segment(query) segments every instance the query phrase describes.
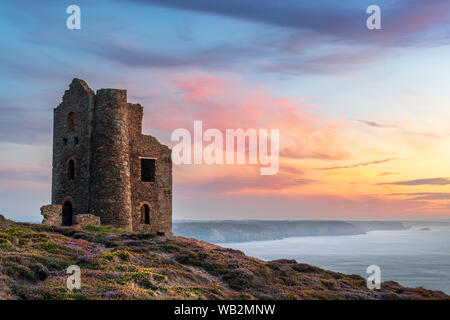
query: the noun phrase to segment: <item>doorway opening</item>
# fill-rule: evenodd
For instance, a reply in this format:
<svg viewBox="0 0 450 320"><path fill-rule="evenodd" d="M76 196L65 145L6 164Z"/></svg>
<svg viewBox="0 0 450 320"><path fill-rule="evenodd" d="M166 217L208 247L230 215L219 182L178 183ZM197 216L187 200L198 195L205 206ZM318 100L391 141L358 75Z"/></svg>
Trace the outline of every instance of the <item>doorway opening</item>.
<svg viewBox="0 0 450 320"><path fill-rule="evenodd" d="M146 204L144 204L141 208L141 217L143 223L146 224L150 224L150 207Z"/></svg>
<svg viewBox="0 0 450 320"><path fill-rule="evenodd" d="M70 201L66 201L63 206L62 213L62 225L65 226L72 226L73 224L73 207L71 202Z"/></svg>

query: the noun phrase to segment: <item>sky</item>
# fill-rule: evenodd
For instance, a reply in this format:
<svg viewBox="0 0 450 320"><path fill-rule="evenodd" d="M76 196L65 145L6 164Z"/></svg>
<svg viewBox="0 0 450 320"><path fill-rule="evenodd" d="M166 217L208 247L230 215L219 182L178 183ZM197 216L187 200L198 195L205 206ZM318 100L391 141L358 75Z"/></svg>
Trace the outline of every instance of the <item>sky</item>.
<svg viewBox="0 0 450 320"><path fill-rule="evenodd" d="M417 0L382 1L350 0L344 1L198 0L58 1L1 1L0 9L0 213L11 219L36 222L41 220L39 208L51 202L52 115L73 78L83 78L92 89L119 88L128 90L128 101L144 106L144 130L172 148L171 133L178 128L193 130L194 120L201 120L205 129L263 128L280 130L280 167L277 175L261 176L256 165L174 165L173 219L437 219L450 218L450 57L450 2L446 0L423 1ZM81 30L68 30L66 8L73 3L81 7ZM366 28L367 7L374 4L381 8L381 30L370 30Z"/></svg>

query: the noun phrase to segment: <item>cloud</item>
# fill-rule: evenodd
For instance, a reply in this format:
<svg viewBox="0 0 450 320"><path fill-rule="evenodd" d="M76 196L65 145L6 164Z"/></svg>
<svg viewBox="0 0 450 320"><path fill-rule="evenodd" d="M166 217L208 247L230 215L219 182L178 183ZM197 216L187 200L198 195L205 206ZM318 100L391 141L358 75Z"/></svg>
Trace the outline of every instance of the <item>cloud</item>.
<svg viewBox="0 0 450 320"><path fill-rule="evenodd" d="M378 173L377 177L389 175L394 175L399 173L391 172L383 172L379 174Z"/></svg>
<svg viewBox="0 0 450 320"><path fill-rule="evenodd" d="M383 128L398 128L397 126L381 124L373 121L364 120L360 120L358 119L354 121L356 121L360 122L372 127Z"/></svg>
<svg viewBox="0 0 450 320"><path fill-rule="evenodd" d="M174 210L176 218L187 218L210 219L213 212L215 219L241 219L242 217L258 219L376 219L398 219L442 217L449 217L449 207L436 207L425 201L415 201L400 199L387 199L383 197L366 196L364 195L349 197L335 195L313 194L271 194L261 193L259 194L228 194L224 196L217 194L209 194L181 199L179 198L174 199Z"/></svg>
<svg viewBox="0 0 450 320"><path fill-rule="evenodd" d="M333 53L316 53L312 56L305 52L286 52L281 49L276 55L275 59L268 58L268 62L259 64L259 70L266 72L280 72L288 74L338 74L343 71L347 71L351 68L355 68L365 63L373 62L389 55L388 51L379 51L375 50L371 47L363 46L358 47L345 47L335 48ZM316 46L317 52L321 51L317 42L311 46Z"/></svg>
<svg viewBox="0 0 450 320"><path fill-rule="evenodd" d="M1 54L10 67L18 69L24 64L22 74L36 74L35 78L60 77L61 70L70 73L74 70L88 72L85 62L74 66L79 58L92 59L97 68L116 68L116 64L130 68L187 68L192 67L214 69L236 68L241 73L248 70L273 73L298 74L314 73L331 74L346 72L352 67L377 60L391 54L387 47L401 45L415 45L419 42L417 37L409 38L417 33L428 32L445 24L450 7L445 1L438 0L426 5L417 0L392 4L383 3L383 29L376 32L369 31L365 26L366 8L372 2L359 0L337 5L334 1L273 1L261 0L256 7L253 0L210 1L206 0L137 0L124 4L130 10L145 10L141 4L148 5L149 14L157 7L184 10L184 15L188 17L190 12L236 19L235 25L242 23L243 37L234 37L233 29L222 23L220 28L213 26L206 33L203 24L207 19L198 19L199 23L183 27L178 15L164 10L165 17L175 29L181 29L183 36L191 39L186 46L180 45L179 32L168 32L164 41L152 34L135 32L136 25L141 29L159 27L159 22L151 23L139 17L130 21L123 15L118 18L120 29L109 21L112 14L118 15L116 6L111 6L103 12L95 14L96 24L89 23L91 32L68 35L67 29L54 27L51 33L47 32L49 27L60 25L59 11L43 6L32 6L40 14L30 15L18 7L13 7L8 17L12 21L28 21L23 26L29 46L16 52L11 56L20 56L19 62L8 61L9 51ZM36 51L32 48L48 42L49 53L43 54L38 50L40 64L25 63L35 60ZM86 11L98 11L99 4L85 3ZM65 51L66 59L58 59L56 52ZM210 39L210 32L220 31L215 39ZM254 22L257 26L249 27L246 22ZM109 66L105 61L114 63ZM383 46L382 50L375 46Z"/></svg>
<svg viewBox="0 0 450 320"><path fill-rule="evenodd" d="M298 29L314 29L329 33L333 32L333 26L340 25L342 30L348 31L354 26L358 25L358 22L353 19L355 13L342 10L336 10L336 6L326 5L320 8L290 0L280 2L261 0L256 7L254 2L249 0L229 0L225 2L219 2L204 0L194 0L190 1L176 0L138 0L135 2L190 11L223 16L270 25ZM324 21L328 21L328 25L323 24ZM334 29L334 33L340 32Z"/></svg>
<svg viewBox="0 0 450 320"><path fill-rule="evenodd" d="M0 183L4 183L7 181L14 181L37 182L43 182L48 183L51 179L51 169L47 168L39 167L28 166L6 165L0 165Z"/></svg>
<svg viewBox="0 0 450 320"><path fill-rule="evenodd" d="M176 182L176 189L182 192L184 196L189 195L200 195L213 194L223 196L234 194L279 194L293 188L318 182L315 180L300 178L287 174L281 169L277 175L271 176L261 176L252 168L243 169L242 167L231 170L225 170L229 173L225 176L219 175L201 178L195 177L181 181Z"/></svg>
<svg viewBox="0 0 450 320"><path fill-rule="evenodd" d="M409 200L417 200L421 201L434 200L450 200L450 193L446 193L428 192L417 192L415 193L392 193L387 195L392 196L407 196Z"/></svg>
<svg viewBox="0 0 450 320"><path fill-rule="evenodd" d="M207 67L214 68L236 64L244 59L241 57L255 57L263 54L264 50L261 48L256 49L249 46L241 45L219 45L211 47L207 49L198 49L193 52L166 50L163 44L156 49L147 47L144 45L127 41L123 39L111 39L105 40L100 46L97 39L85 42L83 49L88 52L95 54L102 58L105 58L125 66L138 68L142 67L155 68Z"/></svg>
<svg viewBox="0 0 450 320"><path fill-rule="evenodd" d="M55 40L46 38L48 25L41 25L30 40L40 43L51 41L53 46L80 53L89 53L130 68L179 68L196 67L214 69L218 68L225 69L233 67L242 72L249 69L261 72L270 72L292 74L303 74L310 73L333 74L348 70L353 67L380 59L390 54L386 48L392 46L417 44L417 38L410 40L407 36L443 25L443 8L450 8L445 2L439 1L423 6L416 2L410 5L384 5L383 20L387 23L396 22L376 32L368 31L365 25L365 11L370 2L364 3L359 1L337 6L334 1L322 1L316 4L307 1L303 2L288 0L282 2L274 1L259 1L257 7L251 0L236 0L222 1L196 0L189 1L175 0L136 0L139 9L141 4L212 15L234 18L244 22L254 22L272 27L267 32L267 27L252 28L242 25L246 32L243 40L229 35L226 23L220 30L220 43L217 39L200 42L191 39L191 45L174 50L172 43L179 43L178 35L169 34L166 42L159 42L156 47L151 39L135 37L131 38L124 36L126 28L122 32L118 30L111 35L99 29L94 32L103 36L83 35L81 44L71 41L64 33ZM208 37L203 31L190 26L182 30L184 35L191 38ZM146 21L136 21L142 28L146 26ZM419 19L418 14L426 15L429 19ZM373 47L383 46L382 50ZM99 15L100 20L106 17Z"/></svg>
<svg viewBox="0 0 450 320"><path fill-rule="evenodd" d="M378 185L450 185L450 178L447 178L442 177L438 178L420 179L413 180L399 181L394 182L378 183Z"/></svg>
<svg viewBox="0 0 450 320"><path fill-rule="evenodd" d="M419 39L435 39L428 33L431 30L444 28L450 15L450 4L444 0L437 0L430 2L424 2L419 0L407 1L398 1L394 3L382 3L383 29L377 32L370 32L365 28L366 8L373 3L369 1L347 1L338 5L335 1L325 0L313 2L288 0L280 1L260 0L256 6L253 0L235 0L221 1L199 0L136 0L134 2L213 15L217 15L252 22L295 30L308 30L340 39L362 42L375 42L388 44L392 46L417 44ZM415 35L414 39L410 38Z"/></svg>
<svg viewBox="0 0 450 320"><path fill-rule="evenodd" d="M450 200L450 194L428 194L430 195L419 196L411 198L409 199L412 200Z"/></svg>
<svg viewBox="0 0 450 320"><path fill-rule="evenodd" d="M389 158L385 159L372 161L362 162L354 164L349 165L337 166L327 167L315 169L318 170L329 170L342 169L353 168L371 165L374 164L379 164L388 162L399 159L397 158Z"/></svg>
<svg viewBox="0 0 450 320"><path fill-rule="evenodd" d="M442 135L429 132L415 131L408 130L396 125L387 124L383 124L376 122L367 120L363 120L357 119L358 120L353 120L362 123L371 127L378 128L392 128L397 129L402 133L406 135L413 135L425 137L435 138L439 138L443 137L448 136L448 134Z"/></svg>
<svg viewBox="0 0 450 320"><path fill-rule="evenodd" d="M308 158L312 159L337 160L346 159L349 155L344 146L348 145L341 133L341 129L346 125L339 120L331 121L326 121L308 111L304 99L282 98L273 95L269 87L249 84L238 77L229 78L192 73L170 77L168 82L172 87L166 89L165 97L161 100L161 104L153 99L143 105L153 105L158 107L146 109L146 115L144 119L144 127L165 131L171 131L177 128L186 128L191 131L195 120L203 121L204 130L208 128L217 128L223 132L227 129L241 128L245 130L250 128L261 129L279 129L280 135L280 157L299 159ZM183 117L173 117L174 114L183 114Z"/></svg>
<svg viewBox="0 0 450 320"><path fill-rule="evenodd" d="M6 99L0 99L0 142L4 142L24 144L45 144L51 142L52 130L52 125L51 120L52 112L49 110L45 110L26 107L29 103L21 98L18 98L16 102ZM21 104L22 101L23 106L16 106Z"/></svg>
<svg viewBox="0 0 450 320"><path fill-rule="evenodd" d="M308 74L312 73L333 74L356 67L362 64L377 60L387 55L386 51L374 50L369 46L345 46L335 47L332 53L316 50L316 54L310 55L309 48L320 48L327 45L326 38L322 41L312 40L308 49L303 46L295 50L290 48L291 35L286 32L280 31L275 35L265 35L267 43L260 40L260 33L256 32L247 37L246 41L239 42L235 39L224 39L222 44L212 44L205 48L198 48L194 45L190 49L184 48L179 50L175 50L162 44L155 48L144 41L139 41L132 42L117 36L113 38L100 39L89 39L83 42L83 45L72 49L87 52L125 67L134 68L179 69L198 68L216 70L234 68L241 73L251 71L272 73L295 74ZM60 44L69 48L71 44Z"/></svg>
<svg viewBox="0 0 450 320"><path fill-rule="evenodd" d="M411 198L411 200L450 200L450 193L423 193L422 195Z"/></svg>
<svg viewBox="0 0 450 320"><path fill-rule="evenodd" d="M39 211L40 207L45 204L50 203L51 185L51 169L43 167L20 165L12 165L0 164L0 213L12 219L18 220L38 222L42 221Z"/></svg>

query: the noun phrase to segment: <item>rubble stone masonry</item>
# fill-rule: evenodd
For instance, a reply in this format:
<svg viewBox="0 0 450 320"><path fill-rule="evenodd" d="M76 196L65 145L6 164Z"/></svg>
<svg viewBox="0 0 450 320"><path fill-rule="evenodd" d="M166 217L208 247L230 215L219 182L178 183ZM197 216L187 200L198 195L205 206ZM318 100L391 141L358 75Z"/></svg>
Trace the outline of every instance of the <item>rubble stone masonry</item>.
<svg viewBox="0 0 450 320"><path fill-rule="evenodd" d="M101 218L91 214L79 214L77 215L76 215L74 219L75 219L74 224L75 226L80 227L89 225L94 226L100 226L101 224Z"/></svg>
<svg viewBox="0 0 450 320"><path fill-rule="evenodd" d="M48 205L41 207L41 214L44 218L43 220L43 224L47 225L56 226L61 226L62 222L62 206L60 205Z"/></svg>
<svg viewBox="0 0 450 320"><path fill-rule="evenodd" d="M143 107L138 104L127 103L127 90L111 89L101 89L95 94L82 79L74 79L63 97L63 101L54 111L53 166L52 189L52 205L60 205L59 219L51 208L42 207L49 218L44 218L44 223L64 225L72 225L76 223L76 215L92 214L100 218L102 224L107 224L139 232L172 234L172 169L171 150L166 146L159 143L154 137L142 134Z"/></svg>

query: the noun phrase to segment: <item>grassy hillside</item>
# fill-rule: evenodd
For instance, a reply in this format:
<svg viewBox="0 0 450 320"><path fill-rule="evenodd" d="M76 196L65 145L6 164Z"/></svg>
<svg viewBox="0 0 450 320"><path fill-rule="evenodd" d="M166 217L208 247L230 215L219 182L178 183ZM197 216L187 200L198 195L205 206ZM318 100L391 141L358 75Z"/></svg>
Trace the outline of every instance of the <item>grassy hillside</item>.
<svg viewBox="0 0 450 320"><path fill-rule="evenodd" d="M417 288L413 289L403 287L394 282L384 282L380 291L371 291L366 288L365 279L356 275L346 275L295 262L294 260L281 260L266 262L245 255L239 251L224 248L204 242L180 237L166 238L154 238L149 235L128 233L109 227L89 227L83 230L12 222L0 216L0 299L7 299L449 299L444 293ZM71 292L66 287L66 268L74 263L82 269L82 288Z"/></svg>

